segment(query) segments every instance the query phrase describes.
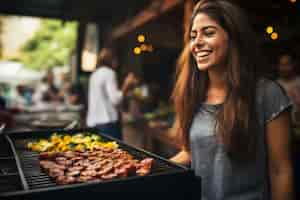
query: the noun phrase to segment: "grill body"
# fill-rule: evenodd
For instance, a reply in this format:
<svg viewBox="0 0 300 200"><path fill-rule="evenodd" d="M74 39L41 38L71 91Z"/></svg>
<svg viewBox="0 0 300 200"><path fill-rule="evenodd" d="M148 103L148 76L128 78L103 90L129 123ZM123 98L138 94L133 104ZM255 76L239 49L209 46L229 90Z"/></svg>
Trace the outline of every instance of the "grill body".
<svg viewBox="0 0 300 200"><path fill-rule="evenodd" d="M109 193L110 197L124 193L130 194L140 192L148 193L165 192L170 192L176 195L180 199L185 198L192 193L189 193L199 185L199 180L196 180L192 171L185 167L172 163L165 159L144 150L135 148L108 136L100 134L103 139L109 141L116 141L121 149L125 150L138 159L142 159L148 157L154 158L155 161L150 174L143 176L132 176L124 178L118 178L107 181L98 181L66 185L58 185L46 174L40 169L39 164L38 153L30 151L26 148L26 144L31 141L36 139L47 138L54 132L61 134L74 134L81 132L98 133L93 129L80 129L76 130L55 130L32 132L6 133L5 136L14 154L15 159L18 171L19 179L22 184L22 189L16 191L4 192L0 192L0 198L11 199L53 199L57 198L80 199L84 199L91 195L93 196L105 193Z"/></svg>

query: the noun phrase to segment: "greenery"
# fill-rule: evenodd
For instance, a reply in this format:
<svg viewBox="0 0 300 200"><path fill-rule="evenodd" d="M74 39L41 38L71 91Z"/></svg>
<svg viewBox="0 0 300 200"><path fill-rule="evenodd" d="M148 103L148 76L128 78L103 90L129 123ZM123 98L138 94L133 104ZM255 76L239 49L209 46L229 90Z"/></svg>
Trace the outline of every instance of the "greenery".
<svg viewBox="0 0 300 200"><path fill-rule="evenodd" d="M75 48L77 36L77 22L66 22L64 23L58 20L46 19L48 20L42 20L41 26L30 40L29 40L22 46L18 60L24 64L24 65L36 70L47 69L51 68L55 66L61 66L65 65L69 63L71 54Z"/></svg>

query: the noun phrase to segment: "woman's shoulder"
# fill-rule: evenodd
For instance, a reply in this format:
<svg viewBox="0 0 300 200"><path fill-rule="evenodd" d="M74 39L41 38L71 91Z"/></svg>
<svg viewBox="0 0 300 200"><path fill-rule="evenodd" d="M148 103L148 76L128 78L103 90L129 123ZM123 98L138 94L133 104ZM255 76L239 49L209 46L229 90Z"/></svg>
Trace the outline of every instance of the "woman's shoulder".
<svg viewBox="0 0 300 200"><path fill-rule="evenodd" d="M286 92L282 86L276 81L266 78L262 78L258 80L257 85L257 95L260 96L272 96L276 97L278 95L286 95Z"/></svg>
<svg viewBox="0 0 300 200"><path fill-rule="evenodd" d="M264 121L266 122L270 121L275 118L283 111L291 107L292 103L288 96L287 96L286 92L279 83L273 80L267 79L265 78L258 81L258 88L256 96L258 105L258 109L260 113L262 113L264 117Z"/></svg>

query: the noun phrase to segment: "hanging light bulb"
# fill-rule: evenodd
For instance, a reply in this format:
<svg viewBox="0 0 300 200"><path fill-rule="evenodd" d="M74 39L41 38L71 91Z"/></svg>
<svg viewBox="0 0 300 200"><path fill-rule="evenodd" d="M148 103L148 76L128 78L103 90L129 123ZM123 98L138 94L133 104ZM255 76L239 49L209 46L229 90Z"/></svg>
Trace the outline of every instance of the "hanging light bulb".
<svg viewBox="0 0 300 200"><path fill-rule="evenodd" d="M268 26L266 29L266 32L269 34L273 33L274 30L272 26Z"/></svg>
<svg viewBox="0 0 300 200"><path fill-rule="evenodd" d="M273 40L277 40L279 36L277 32L273 32L271 35L271 39Z"/></svg>
<svg viewBox="0 0 300 200"><path fill-rule="evenodd" d="M133 51L135 52L133 53L137 55L141 54L141 48L139 47L135 47Z"/></svg>
<svg viewBox="0 0 300 200"><path fill-rule="evenodd" d="M137 38L138 42L142 43L145 42L145 36L142 34L140 34L140 36L139 34Z"/></svg>

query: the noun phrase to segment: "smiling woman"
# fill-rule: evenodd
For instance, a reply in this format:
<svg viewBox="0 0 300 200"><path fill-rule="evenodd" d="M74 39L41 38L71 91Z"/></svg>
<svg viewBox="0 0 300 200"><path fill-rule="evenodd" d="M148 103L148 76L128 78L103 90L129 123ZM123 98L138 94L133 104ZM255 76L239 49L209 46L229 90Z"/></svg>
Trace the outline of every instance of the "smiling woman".
<svg viewBox="0 0 300 200"><path fill-rule="evenodd" d="M179 60L178 64L176 84L173 91L173 99L175 104L176 120L173 129L181 138L182 144L182 150L170 160L183 164L190 163L195 172L195 175L201 177L202 189L202 199L209 200L258 200L266 200L271 198L291 200L293 195L292 167L290 155L290 110L292 103L278 84L263 77L259 70L265 66L258 47L257 41L245 15L240 8L225 0L201 0L195 7L192 14L188 32L190 36Z"/></svg>

